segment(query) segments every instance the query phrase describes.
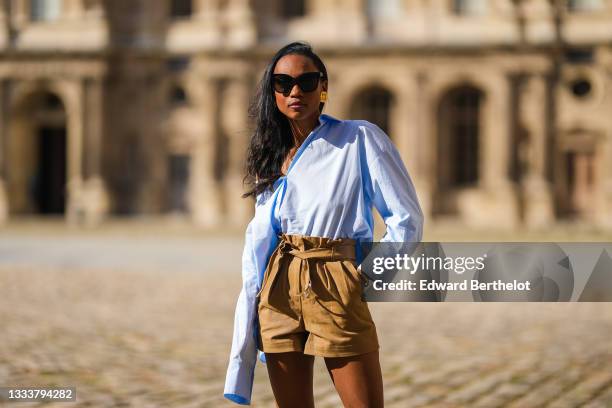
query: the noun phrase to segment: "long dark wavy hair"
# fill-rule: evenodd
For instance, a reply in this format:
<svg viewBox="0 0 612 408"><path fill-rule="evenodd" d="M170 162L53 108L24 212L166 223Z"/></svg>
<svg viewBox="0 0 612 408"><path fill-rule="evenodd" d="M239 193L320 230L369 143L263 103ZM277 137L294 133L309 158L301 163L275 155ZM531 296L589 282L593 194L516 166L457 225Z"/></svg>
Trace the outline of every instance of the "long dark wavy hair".
<svg viewBox="0 0 612 408"><path fill-rule="evenodd" d="M255 121L255 127L248 146L243 183L248 185L249 189L242 197L256 196L267 189L271 189L276 180L282 175L280 171L283 161L294 144L288 118L277 108L272 82L272 77L276 64L283 56L291 54L299 54L310 58L314 64L323 74L322 80L327 79L327 70L320 58L313 51L311 45L305 42L293 42L284 46L275 54L265 70L248 110L249 118ZM319 113L323 110L324 103L319 103Z"/></svg>

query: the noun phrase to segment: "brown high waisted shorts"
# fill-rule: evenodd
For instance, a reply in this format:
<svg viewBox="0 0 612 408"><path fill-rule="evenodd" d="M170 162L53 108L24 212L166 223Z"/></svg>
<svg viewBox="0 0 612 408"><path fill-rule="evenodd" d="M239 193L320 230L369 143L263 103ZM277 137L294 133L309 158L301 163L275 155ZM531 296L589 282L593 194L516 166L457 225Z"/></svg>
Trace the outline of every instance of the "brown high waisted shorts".
<svg viewBox="0 0 612 408"><path fill-rule="evenodd" d="M367 280L357 268L355 260L355 240L347 238L332 239L323 237L283 234L279 236L279 244L270 256L261 287L257 295L259 324L258 337L258 349L267 353L297 351L307 354L328 357L338 357L362 354L380 349L375 325L372 319L367 302L362 299L363 290Z"/></svg>

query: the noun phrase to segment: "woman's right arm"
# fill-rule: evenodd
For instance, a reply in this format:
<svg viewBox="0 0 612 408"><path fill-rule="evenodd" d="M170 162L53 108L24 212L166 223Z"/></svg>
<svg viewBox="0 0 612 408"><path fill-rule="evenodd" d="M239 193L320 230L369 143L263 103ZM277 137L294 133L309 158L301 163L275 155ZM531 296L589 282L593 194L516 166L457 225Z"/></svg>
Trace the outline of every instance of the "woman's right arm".
<svg viewBox="0 0 612 408"><path fill-rule="evenodd" d="M250 401L252 389L254 371L258 353L257 346L257 322L256 297L270 256L278 242L278 237L271 222L274 201L272 192L267 191L256 196L255 215L248 225L245 234L245 243L242 258L242 287L236 305L232 345L226 379L224 395L234 401Z"/></svg>

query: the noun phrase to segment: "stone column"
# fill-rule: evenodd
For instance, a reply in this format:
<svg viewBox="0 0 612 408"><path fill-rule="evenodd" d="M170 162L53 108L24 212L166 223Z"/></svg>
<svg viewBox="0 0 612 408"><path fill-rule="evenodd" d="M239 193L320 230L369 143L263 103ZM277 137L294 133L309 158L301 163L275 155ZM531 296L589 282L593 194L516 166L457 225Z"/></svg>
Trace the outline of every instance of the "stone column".
<svg viewBox="0 0 612 408"><path fill-rule="evenodd" d="M607 97L601 109L602 116L607 115L606 124L604 128L604 135L597 146L598 152L595 170L598 183L597 188L602 189L598 194L598 203L595 217L597 225L612 232L612 120L609 119L612 114L612 98ZM601 58L602 62L605 66L612 67L612 49L601 50ZM612 76L610 70L604 79L603 86L607 89L612 89Z"/></svg>
<svg viewBox="0 0 612 408"><path fill-rule="evenodd" d="M415 140L414 139L415 135L411 130L412 115L414 111L413 102L409 96L414 92L413 85L409 80L410 73L405 73L404 78L409 79L404 81L398 81L394 84L396 91L392 96L393 101L388 112L389 116L389 135L397 148L405 164L409 171L413 172L416 160L413 148Z"/></svg>
<svg viewBox="0 0 612 408"><path fill-rule="evenodd" d="M101 161L103 126L103 86L101 78L85 79L84 86L84 101L85 105L84 116L85 126L83 160L84 194L85 218L85 222L87 226L97 225L108 212L109 208L109 200L104 182L101 173Z"/></svg>
<svg viewBox="0 0 612 408"><path fill-rule="evenodd" d="M84 99L85 107L84 111L85 131L84 149L83 156L82 168L83 177L87 179L95 175L98 171L100 164L100 152L99 152L102 122L101 113L102 93L100 81L99 79L86 78L83 83L84 89Z"/></svg>
<svg viewBox="0 0 612 408"><path fill-rule="evenodd" d="M25 0L16 0L11 4L12 10L11 9L12 16L8 17L12 19L16 29L21 29L27 25L29 21L30 10L29 1Z"/></svg>
<svg viewBox="0 0 612 408"><path fill-rule="evenodd" d="M501 77L486 90L486 94L481 111L481 141L480 172L479 177L483 187L490 190L500 188L506 188L509 183L508 175L510 148L510 138L508 122L509 102L509 84L507 78Z"/></svg>
<svg viewBox="0 0 612 408"><path fill-rule="evenodd" d="M483 72L481 81L484 85L485 96L480 110L479 159L479 179L478 188L465 191L458 196L458 207L460 213L467 224L476 227L489 228L493 226L504 229L510 229L516 227L519 221L519 210L516 192L509 179L510 141L509 113L510 95L510 80L502 73L489 73Z"/></svg>
<svg viewBox="0 0 612 408"><path fill-rule="evenodd" d="M363 2L366 0L336 0L335 18L336 33L341 35L340 37L349 39L349 41L357 41L366 39L368 34L367 29L367 19Z"/></svg>
<svg viewBox="0 0 612 408"><path fill-rule="evenodd" d="M546 157L546 84L544 75L539 73L527 78L523 89L521 101L519 105L519 116L527 130L529 137L522 151L527 165L525 176L521 181L525 208L524 221L528 228L541 228L549 226L553 223L554 217L551 185L546 179L545 171Z"/></svg>
<svg viewBox="0 0 612 408"><path fill-rule="evenodd" d="M306 5L307 11L310 10L311 14L319 16L324 14L329 11L329 5L330 1L328 0L307 0Z"/></svg>
<svg viewBox="0 0 612 408"><path fill-rule="evenodd" d="M217 105L215 83L211 78L205 77L187 81L194 97L195 108L201 113L202 121L202 133L196 144L191 162L191 174L188 198L190 208L194 223L205 228L211 228L223 225L222 202L219 188L214 176L214 166L216 150L216 128L215 105Z"/></svg>
<svg viewBox="0 0 612 408"><path fill-rule="evenodd" d="M194 20L199 21L198 29L201 30L201 35L206 36L209 40L209 44L217 44L221 39L221 16L218 8L219 6L217 0L194 0L193 2Z"/></svg>
<svg viewBox="0 0 612 408"><path fill-rule="evenodd" d="M8 198L6 194L5 178L6 174L5 146L7 145L6 140L8 136L9 105L10 101L9 95L10 89L10 85L7 79L2 79L0 82L0 226L8 220L9 210Z"/></svg>
<svg viewBox="0 0 612 408"><path fill-rule="evenodd" d="M251 199L241 198L241 194L245 191L242 184L242 179L244 175L243 168L246 157L246 151L250 135L247 122L247 114L251 85L247 75L240 75L240 77L230 80L225 90L221 112L221 121L224 132L229 137L229 152L228 169L225 180L225 201L227 205L227 223L238 228L243 228L252 219L254 203Z"/></svg>
<svg viewBox="0 0 612 408"><path fill-rule="evenodd" d="M422 162L424 153L423 149L425 142L430 139L422 130L422 121L426 116L426 103L421 92L416 73L408 71L402 76L408 80L397 83L396 102L390 112L391 136L395 143L409 172L417 193L424 215L428 217L430 210L430 195L426 175L423 171Z"/></svg>
<svg viewBox="0 0 612 408"><path fill-rule="evenodd" d="M0 49L3 49L8 46L9 40L9 17L6 12L7 3L3 2L0 2Z"/></svg>
<svg viewBox="0 0 612 408"><path fill-rule="evenodd" d="M227 33L226 44L231 47L236 47L243 48L253 45L257 39L257 32L255 24L255 17L250 5L250 0L230 0L225 15L226 23L229 28Z"/></svg>
<svg viewBox="0 0 612 408"><path fill-rule="evenodd" d="M75 20L82 18L83 10L84 12L83 0L62 0L62 8L61 13L65 18Z"/></svg>
<svg viewBox="0 0 612 408"><path fill-rule="evenodd" d="M432 177L431 166L435 159L435 154L433 150L436 137L432 125L437 119L432 108L434 104L432 99L428 76L420 70L412 74L413 85L411 95L411 114L409 114L410 130L409 130L412 135L412 153L411 158L414 162L414 181L419 197L422 210L426 219L430 218L432 211L433 194L435 185L435 181Z"/></svg>
<svg viewBox="0 0 612 408"><path fill-rule="evenodd" d="M481 165L479 177L482 183L486 197L483 203L490 204L486 210L489 219L485 225L489 225L493 222L501 227L514 228L518 223L518 204L514 190L509 179L509 165L511 146L510 128L509 124L510 86L510 81L505 75L501 74L496 77L487 90L483 108L481 143L482 147L480 161Z"/></svg>
<svg viewBox="0 0 612 408"><path fill-rule="evenodd" d="M67 120L67 180L66 191L67 195L66 206L66 220L70 226L78 226L84 218L85 214L85 209L83 205L83 178L82 171L83 167L82 163L83 147L84 121L83 115L84 103L84 87L80 80L73 80L62 84L64 90Z"/></svg>
<svg viewBox="0 0 612 408"><path fill-rule="evenodd" d="M198 17L216 16L218 11L217 7L218 1L214 0L193 0L193 7L194 15Z"/></svg>
<svg viewBox="0 0 612 408"><path fill-rule="evenodd" d="M602 203L599 207L596 216L596 221L603 228L610 230L612 230L612 129L608 129L608 137L602 141L601 150L601 156L603 159L598 165L600 170L599 175L601 176L600 185L602 191L600 195Z"/></svg>

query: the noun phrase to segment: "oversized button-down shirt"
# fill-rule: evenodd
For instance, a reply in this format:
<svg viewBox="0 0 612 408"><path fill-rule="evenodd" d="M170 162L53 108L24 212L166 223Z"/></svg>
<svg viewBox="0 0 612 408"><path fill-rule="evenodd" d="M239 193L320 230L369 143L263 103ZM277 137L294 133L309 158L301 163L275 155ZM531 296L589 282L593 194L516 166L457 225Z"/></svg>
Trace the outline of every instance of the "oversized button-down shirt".
<svg viewBox="0 0 612 408"><path fill-rule="evenodd" d="M255 214L246 229L244 250L242 256L242 286L235 309L233 337L223 396L239 404L250 405L257 357L265 364L265 355L257 349L258 316L256 298L263 279L268 260L278 243L280 233L336 238L345 237L356 239L356 261L361 264L362 256L359 242L372 242L374 230L373 205L386 223L386 231L380 242L417 242L422 240L423 216L411 178L389 136L376 125L364 120L341 120L321 113L318 124L299 147L285 175L275 182L272 189L264 191L256 197Z"/></svg>

